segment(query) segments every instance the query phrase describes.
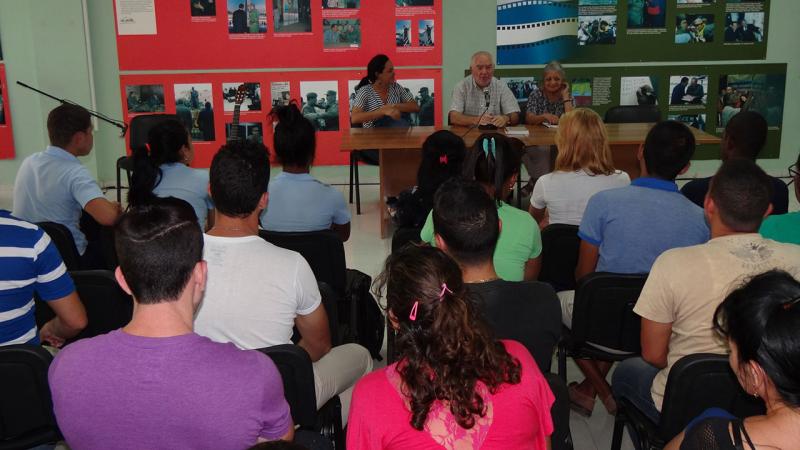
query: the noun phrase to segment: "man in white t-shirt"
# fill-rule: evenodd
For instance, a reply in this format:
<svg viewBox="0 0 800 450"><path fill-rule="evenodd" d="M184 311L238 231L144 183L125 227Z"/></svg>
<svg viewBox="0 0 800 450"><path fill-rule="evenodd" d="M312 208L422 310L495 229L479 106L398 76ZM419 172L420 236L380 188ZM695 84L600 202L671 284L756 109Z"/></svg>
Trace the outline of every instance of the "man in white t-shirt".
<svg viewBox="0 0 800 450"><path fill-rule="evenodd" d="M668 250L656 259L634 311L642 317L642 357L629 359L621 363L613 374L612 387L615 397L623 396L635 403L638 408L657 423L660 416L665 387L670 368L683 356L698 353L728 353L727 345L714 334L712 324L713 312L729 293L753 276L775 268L784 270L796 277L800 276L800 246L780 243L762 237L757 233L761 222L772 210L770 203L772 184L770 177L751 160L736 159L725 162L714 177L704 204L705 214L710 226L712 239L704 244Z"/></svg>
<svg viewBox="0 0 800 450"><path fill-rule="evenodd" d="M226 144L215 156L210 169L210 191L216 207L214 225L205 236L204 258L208 266L208 279L204 299L195 317L195 332L219 342L231 342L243 349L254 349L290 343L295 325L301 337L297 344L308 352L314 366L315 389L318 408L335 395L339 395L342 402L343 421L347 416L352 388L356 381L372 369L372 360L368 350L356 344L347 344L332 348L328 319L314 275L305 259L295 252L274 246L258 236L259 213L266 207L269 166L267 149L261 144L249 141Z"/></svg>

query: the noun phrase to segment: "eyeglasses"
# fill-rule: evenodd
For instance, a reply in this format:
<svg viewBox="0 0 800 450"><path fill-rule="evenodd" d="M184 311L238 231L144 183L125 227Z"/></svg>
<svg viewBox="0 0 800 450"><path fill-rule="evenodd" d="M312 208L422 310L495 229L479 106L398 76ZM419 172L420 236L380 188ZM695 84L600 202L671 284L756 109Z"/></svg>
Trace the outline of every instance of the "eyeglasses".
<svg viewBox="0 0 800 450"><path fill-rule="evenodd" d="M788 170L791 178L790 180L787 184L787 186L792 184L799 177L800 173L797 164L792 164L794 165L789 166Z"/></svg>

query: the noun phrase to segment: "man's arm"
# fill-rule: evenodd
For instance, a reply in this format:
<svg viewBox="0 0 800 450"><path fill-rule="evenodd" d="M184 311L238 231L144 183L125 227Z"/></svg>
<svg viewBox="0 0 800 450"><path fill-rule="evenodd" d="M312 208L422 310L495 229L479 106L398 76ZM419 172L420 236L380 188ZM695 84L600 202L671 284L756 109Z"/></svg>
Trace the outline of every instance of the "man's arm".
<svg viewBox="0 0 800 450"><path fill-rule="evenodd" d="M524 272L524 281L532 281L537 279L541 269L541 255L535 258L530 259L526 262Z"/></svg>
<svg viewBox="0 0 800 450"><path fill-rule="evenodd" d="M107 226L113 226L118 218L121 214L121 208L118 203L109 201L102 197L98 197L86 203L84 210L94 218L100 225Z"/></svg>
<svg viewBox="0 0 800 450"><path fill-rule="evenodd" d="M599 247L592 244L584 240L581 240L580 244L578 260L575 271L575 277L576 281L589 274L595 272L599 256Z"/></svg>
<svg viewBox="0 0 800 450"><path fill-rule="evenodd" d="M652 321L643 317L641 318L641 339L642 357L645 361L658 368L662 369L667 367L667 357L669 349L669 340L671 335L672 323L663 323Z"/></svg>
<svg viewBox="0 0 800 450"><path fill-rule="evenodd" d="M68 339L75 336L86 327L88 321L85 309L76 292L74 291L64 297L54 300L48 301L47 303L55 313L56 317L43 325L40 331L40 339L56 347L60 347Z"/></svg>
<svg viewBox="0 0 800 450"><path fill-rule="evenodd" d="M418 112L420 108L416 101L412 100L407 102L393 104L394 107L403 113L407 113Z"/></svg>
<svg viewBox="0 0 800 450"><path fill-rule="evenodd" d="M295 319L295 323L301 336L298 345L307 351L312 361L315 362L330 351L331 347L331 341L328 317L324 307L321 303L312 313L305 315L298 315Z"/></svg>
<svg viewBox="0 0 800 450"><path fill-rule="evenodd" d="M332 223L331 228L339 237L344 243L349 239L351 231L351 223L349 222L344 224L340 224Z"/></svg>

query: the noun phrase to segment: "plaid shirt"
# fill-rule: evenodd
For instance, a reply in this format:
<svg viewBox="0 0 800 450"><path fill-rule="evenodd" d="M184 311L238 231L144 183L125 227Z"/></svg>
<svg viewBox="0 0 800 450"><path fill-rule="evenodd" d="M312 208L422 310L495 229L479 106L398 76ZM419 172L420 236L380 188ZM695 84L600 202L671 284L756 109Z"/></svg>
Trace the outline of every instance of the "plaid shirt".
<svg viewBox="0 0 800 450"><path fill-rule="evenodd" d="M456 111L471 116L480 116L486 109L485 97L482 89L477 86L472 76L469 75L454 87L450 111ZM521 111L514 95L506 84L493 77L489 87L490 102L488 110L485 114L497 115L508 114Z"/></svg>

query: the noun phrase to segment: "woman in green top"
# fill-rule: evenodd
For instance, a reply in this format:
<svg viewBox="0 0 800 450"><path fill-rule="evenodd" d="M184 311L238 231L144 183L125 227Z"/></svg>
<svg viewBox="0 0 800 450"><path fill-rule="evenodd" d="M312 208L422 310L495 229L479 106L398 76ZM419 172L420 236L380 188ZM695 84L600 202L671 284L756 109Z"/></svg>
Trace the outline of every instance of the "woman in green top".
<svg viewBox="0 0 800 450"><path fill-rule="evenodd" d="M759 231L762 236L766 238L785 243L800 244L800 211L779 215L769 215L763 222ZM794 166L789 169L793 177L796 198L800 201L800 154Z"/></svg>
<svg viewBox="0 0 800 450"><path fill-rule="evenodd" d="M501 226L500 235L494 253L493 260L497 274L504 280L509 281L533 280L537 278L540 268L541 238L538 226L530 214L507 204L502 201L512 190L519 174L523 145L519 140L511 139L499 134L483 134L476 141L473 147L468 153L463 164L465 178L478 181L482 185L489 195L496 199ZM420 234L423 241L435 246L432 216L430 213Z"/></svg>

